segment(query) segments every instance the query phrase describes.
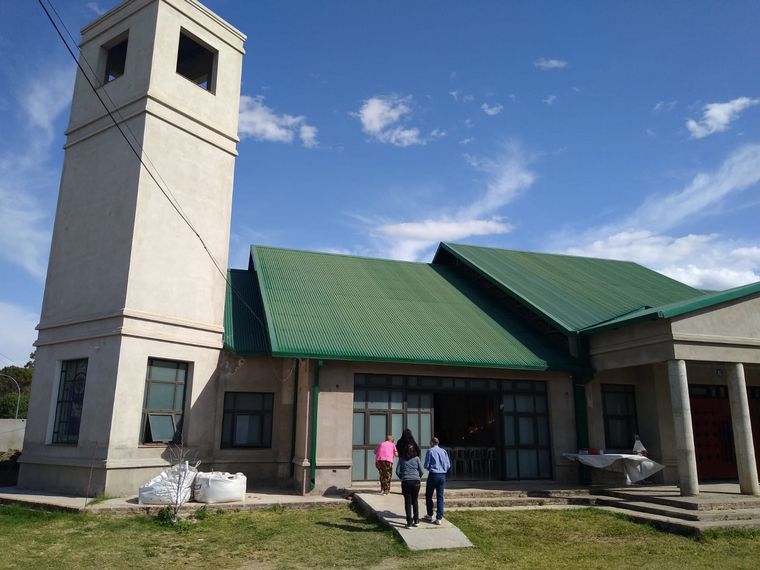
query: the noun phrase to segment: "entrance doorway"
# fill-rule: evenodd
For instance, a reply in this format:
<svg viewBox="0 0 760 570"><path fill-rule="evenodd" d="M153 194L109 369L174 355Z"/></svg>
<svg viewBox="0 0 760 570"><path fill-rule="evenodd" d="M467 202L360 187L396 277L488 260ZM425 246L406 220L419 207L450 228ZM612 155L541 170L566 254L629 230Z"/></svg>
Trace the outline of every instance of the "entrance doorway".
<svg viewBox="0 0 760 570"><path fill-rule="evenodd" d="M452 464L451 479L501 479L497 450L500 445L498 413L498 394L471 394L444 393L435 395L435 434L447 446Z"/></svg>
<svg viewBox="0 0 760 570"><path fill-rule="evenodd" d="M726 386L690 385L689 389L698 476L700 480L736 480L738 475L730 407ZM756 459L760 469L760 456L758 456L760 427L760 392L757 388L749 388L749 403Z"/></svg>
<svg viewBox="0 0 760 570"><path fill-rule="evenodd" d="M435 435L450 455L452 466L450 477L454 479L499 480L552 479L552 467L547 386L544 381L528 381L366 374L355 374L354 381L352 480L363 481L375 478L374 449L389 434L398 439L405 428L412 430L424 454L431 436Z"/></svg>

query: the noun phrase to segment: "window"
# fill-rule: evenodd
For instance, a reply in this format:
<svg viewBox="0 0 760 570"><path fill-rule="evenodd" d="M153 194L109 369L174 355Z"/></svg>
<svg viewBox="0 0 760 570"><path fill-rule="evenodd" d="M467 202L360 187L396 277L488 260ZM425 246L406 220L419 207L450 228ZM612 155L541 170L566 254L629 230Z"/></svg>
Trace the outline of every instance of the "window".
<svg viewBox="0 0 760 570"><path fill-rule="evenodd" d="M105 47L106 51L106 59L104 79L105 84L123 75L125 71L126 56L127 54L128 38L123 39L114 44L109 47Z"/></svg>
<svg viewBox="0 0 760 570"><path fill-rule="evenodd" d="M273 397L273 393L235 392L225 392L221 448L271 448Z"/></svg>
<svg viewBox="0 0 760 570"><path fill-rule="evenodd" d="M156 443L171 443L181 441L182 424L188 363L154 359L149 359L148 364L143 414L141 443L145 444Z"/></svg>
<svg viewBox="0 0 760 570"><path fill-rule="evenodd" d="M88 363L88 359L67 360L61 363L61 370L52 443L77 444L80 426Z"/></svg>
<svg viewBox="0 0 760 570"><path fill-rule="evenodd" d="M213 75L216 52L207 47L191 37L183 31L180 33L178 53L176 72L204 89L213 92Z"/></svg>
<svg viewBox="0 0 760 570"><path fill-rule="evenodd" d="M610 449L622 449L627 450L631 449L638 430L636 415L635 395L634 386L626 385L602 384L602 392L605 438L605 446Z"/></svg>

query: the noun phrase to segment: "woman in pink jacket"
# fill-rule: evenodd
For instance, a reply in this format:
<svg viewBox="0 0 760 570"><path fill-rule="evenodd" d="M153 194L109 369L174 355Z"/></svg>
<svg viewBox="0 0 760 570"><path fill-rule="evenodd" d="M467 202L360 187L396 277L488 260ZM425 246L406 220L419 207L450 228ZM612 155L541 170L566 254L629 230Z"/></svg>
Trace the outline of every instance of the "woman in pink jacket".
<svg viewBox="0 0 760 570"><path fill-rule="evenodd" d="M385 441L379 444L375 450L375 464L379 474L381 489L380 494L390 494L391 479L393 470L393 465L394 457L398 456L394 443L394 439L392 435L388 435Z"/></svg>

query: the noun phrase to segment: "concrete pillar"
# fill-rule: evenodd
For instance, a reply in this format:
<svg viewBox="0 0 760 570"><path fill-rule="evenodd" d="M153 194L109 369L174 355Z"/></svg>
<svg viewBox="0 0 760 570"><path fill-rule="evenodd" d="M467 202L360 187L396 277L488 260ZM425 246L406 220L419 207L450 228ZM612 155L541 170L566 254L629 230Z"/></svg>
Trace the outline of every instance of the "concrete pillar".
<svg viewBox="0 0 760 570"><path fill-rule="evenodd" d="M699 494L698 480L695 449L688 388L686 365L683 360L669 360L668 365L668 373L673 415L674 433L676 441L680 492L681 496L693 496Z"/></svg>
<svg viewBox="0 0 760 570"><path fill-rule="evenodd" d="M740 492L749 495L760 495L760 486L758 479L748 401L743 363L732 363L726 365L728 390L735 447L735 452L739 476Z"/></svg>

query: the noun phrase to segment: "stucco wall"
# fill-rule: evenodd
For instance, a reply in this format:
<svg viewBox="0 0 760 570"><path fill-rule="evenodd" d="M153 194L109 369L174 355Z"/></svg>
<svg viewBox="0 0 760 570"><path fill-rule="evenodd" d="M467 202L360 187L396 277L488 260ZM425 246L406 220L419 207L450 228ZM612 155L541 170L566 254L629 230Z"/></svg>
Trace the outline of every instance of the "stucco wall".
<svg viewBox="0 0 760 570"><path fill-rule="evenodd" d="M21 450L23 446L24 433L26 426L26 419L0 419L0 452L14 449Z"/></svg>

